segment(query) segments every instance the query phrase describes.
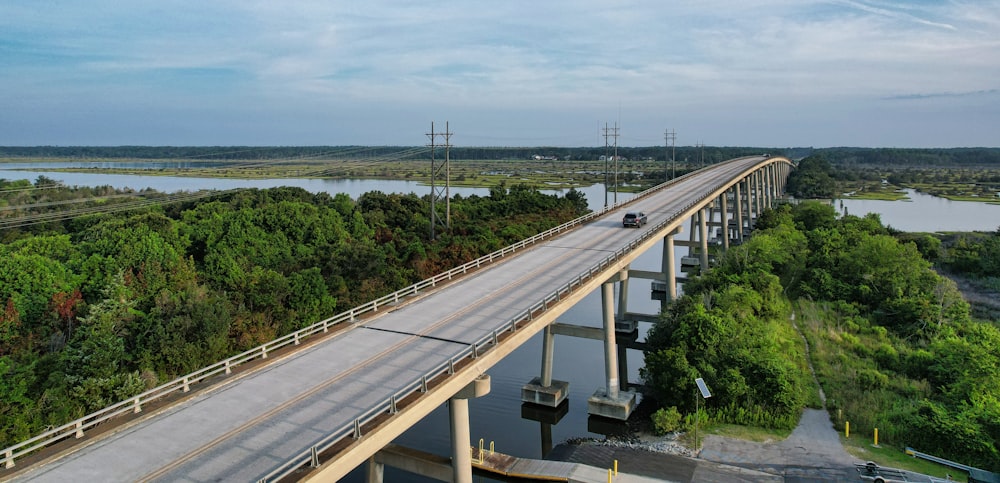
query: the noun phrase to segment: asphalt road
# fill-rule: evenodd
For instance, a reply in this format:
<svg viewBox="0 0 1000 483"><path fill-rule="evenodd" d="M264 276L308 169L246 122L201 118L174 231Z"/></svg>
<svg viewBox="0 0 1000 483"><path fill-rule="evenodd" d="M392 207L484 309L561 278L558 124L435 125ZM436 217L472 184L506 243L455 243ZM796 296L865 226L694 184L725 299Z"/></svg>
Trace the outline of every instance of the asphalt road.
<svg viewBox="0 0 1000 483"><path fill-rule="evenodd" d="M782 441L761 443L741 440L714 435L706 435L698 458L655 452L641 447L594 444L561 444L548 455L548 459L580 463L603 468L612 467L616 460L620 471L671 482L726 483L816 483L860 481L854 465L865 463L845 452L826 410L806 409L797 427L789 437ZM940 481L918 473L906 472L907 481L918 483Z"/></svg>

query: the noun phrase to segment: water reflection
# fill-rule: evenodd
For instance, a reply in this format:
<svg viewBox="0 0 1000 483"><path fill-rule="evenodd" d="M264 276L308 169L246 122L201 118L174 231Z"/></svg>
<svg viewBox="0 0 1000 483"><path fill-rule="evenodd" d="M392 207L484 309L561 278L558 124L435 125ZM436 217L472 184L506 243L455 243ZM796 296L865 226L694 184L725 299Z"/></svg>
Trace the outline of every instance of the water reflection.
<svg viewBox="0 0 1000 483"><path fill-rule="evenodd" d="M911 189L906 190L909 201L892 201L849 199L834 199L834 207L842 214L861 216L870 213L878 213L883 223L896 229L909 232L985 231L996 231L1000 225L1000 205L981 202L961 201L954 201L921 193Z"/></svg>

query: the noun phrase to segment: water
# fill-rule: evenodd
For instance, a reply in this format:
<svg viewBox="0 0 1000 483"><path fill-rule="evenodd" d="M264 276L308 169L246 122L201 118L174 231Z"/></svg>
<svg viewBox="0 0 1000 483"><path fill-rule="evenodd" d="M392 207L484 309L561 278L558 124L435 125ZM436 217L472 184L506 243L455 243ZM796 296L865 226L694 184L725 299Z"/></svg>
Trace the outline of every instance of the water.
<svg viewBox="0 0 1000 483"><path fill-rule="evenodd" d="M224 178L204 178L169 176L109 174L47 171L43 169L23 170L12 168L27 168L31 165L0 164L0 179L12 180L27 179L33 182L41 175L70 186L110 186L115 188L140 190L148 188L167 193L182 191L221 190L244 188L270 188L284 186L298 187L314 193L325 192L332 194L345 193L355 199L367 192L378 190L387 193L415 193L422 196L430 193L430 187L416 181L394 180L292 178L252 179ZM586 196L590 208L596 210L604 206L604 186L597 184L576 189ZM489 196L489 188L461 187L449 187L451 195L468 196L472 195ZM569 189L540 190L548 194L565 194ZM629 199L634 195L630 193L617 193L619 202ZM614 202L614 192L608 195L609 204ZM44 166L56 168L50 163Z"/></svg>
<svg viewBox="0 0 1000 483"><path fill-rule="evenodd" d="M492 440L497 451L522 457L542 458L553 445L574 437L602 437L588 429L587 398L604 385L603 342L559 336L555 341L554 378L569 382L568 410L560 417L545 411L535 419L558 418L558 423L548 424L522 417L521 386L540 374L542 340L539 334L491 369L492 387L489 395L470 401L471 434L474 445L482 438L487 448ZM269 179L265 180L217 179L178 177L0 170L0 178L33 180L42 175L73 185L127 187L135 189L151 188L166 192L186 190L297 186L312 192L346 193L355 199L365 192L377 190L389 193L429 193L430 188L412 181L376 180ZM871 212L880 213L883 222L903 231L995 230L1000 222L1000 206L966 202L956 202L911 192L911 202L894 202L859 200L835 200L834 207L858 216ZM447 407L440 407L397 439L397 443L442 455L449 455L451 448ZM596 327L602 326L600 293L595 291L565 313L559 322ZM661 303L651 299L649 281L632 279L629 288L629 312L657 314ZM662 245L642 254L631 267L642 270L659 270ZM592 209L600 209L604 203L604 186L596 185L578 190L585 194ZM629 381L637 382L643 355L635 351L628 351ZM432 481L386 467L385 481ZM452 194L489 195L486 188L451 188ZM363 468L358 468L344 481L363 482ZM648 328L648 324L640 324L640 341ZM630 199L632 194L619 193L618 200ZM689 225L680 237L686 239L692 231ZM684 253L679 247L676 260Z"/></svg>
<svg viewBox="0 0 1000 483"><path fill-rule="evenodd" d="M980 202L954 201L918 192L912 189L906 190L909 201L894 201L843 199L834 200L834 206L839 212L859 216L871 213L879 213L883 224L902 231L911 232L985 231L994 231L1000 227L1000 205Z"/></svg>

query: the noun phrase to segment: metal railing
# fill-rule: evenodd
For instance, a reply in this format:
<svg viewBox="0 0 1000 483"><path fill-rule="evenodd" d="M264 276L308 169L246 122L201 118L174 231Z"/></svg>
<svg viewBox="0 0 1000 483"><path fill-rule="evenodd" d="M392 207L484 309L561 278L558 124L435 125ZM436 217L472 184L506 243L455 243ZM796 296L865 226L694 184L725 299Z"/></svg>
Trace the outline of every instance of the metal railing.
<svg viewBox="0 0 1000 483"><path fill-rule="evenodd" d="M674 222L679 215L710 198L709 194L703 195L670 214L650 229L643 232L636 238L526 309L522 311L444 363L430 370L354 420L333 431L309 447L259 479L258 483L279 481L306 465L315 468L320 465L319 456L347 437L357 439L363 436L362 427L384 414L393 414L397 412L396 402L418 392L427 392L427 382L444 374L453 375L456 362L468 358L475 359L497 345L502 332L517 332L519 324L531 321L537 313L547 311L551 304L557 302L595 276L601 273ZM595 215L600 216L640 199L667 185L662 185L643 192L632 199L607 208ZM725 183L718 183L705 192L711 193L721 188Z"/></svg>
<svg viewBox="0 0 1000 483"><path fill-rule="evenodd" d="M631 199L614 204L551 229L369 302L188 374L38 435L2 450L3 468L12 468L16 459L70 437L82 438L85 431L118 416L141 412L143 405L176 392L188 392L191 385L220 374L230 374L233 367L259 358L266 359L269 353L289 345L298 345L304 339L315 334L328 332L330 327L345 323L354 323L359 316L378 311L380 307L397 304L402 300L485 266L536 243L556 236L637 201L696 174L694 171L639 193ZM515 331L518 323L530 319L535 311L545 311L550 300L558 301L560 297L632 250L640 243L661 230L678 215L706 199L708 195L702 196L674 213L590 269L507 322L506 330ZM294 468L310 462L317 450L322 453L347 433L358 434L362 426L387 410L394 411L396 402L422 388L426 390L426 381L441 374L441 368L429 372L359 418L346 429L342 428L312 446L309 459L301 462L302 454L281 467L298 462ZM480 349L496 343L501 330L497 329L481 339L457 356L457 361L470 356L474 358L481 354ZM271 479L281 471L276 470L260 481ZM455 357L446 366L453 372ZM718 183L709 193L726 183Z"/></svg>

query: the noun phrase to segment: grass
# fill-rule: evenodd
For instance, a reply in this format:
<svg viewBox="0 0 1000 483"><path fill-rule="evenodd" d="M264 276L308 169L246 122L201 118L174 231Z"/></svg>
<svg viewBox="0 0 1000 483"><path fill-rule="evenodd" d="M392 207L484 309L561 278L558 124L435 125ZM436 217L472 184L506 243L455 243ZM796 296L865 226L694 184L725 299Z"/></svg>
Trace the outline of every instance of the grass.
<svg viewBox="0 0 1000 483"><path fill-rule="evenodd" d="M55 172L73 172L134 175L256 179L293 177L300 178L347 179L352 178L409 180L427 184L431 178L431 167L429 162L414 160L401 161L341 160L330 159L307 162L285 163L271 163L250 161L217 167L212 166L181 168L51 168ZM493 187L504 183L508 186L522 183L538 189L562 189L585 187L604 181L603 162L583 161L553 163L549 161L497 160L489 161L466 160L450 160L450 185L458 187ZM639 192L653 185L653 181L643 182L641 173L659 167L651 164L630 166L620 171L619 192ZM0 163L7 161L38 163L67 161L63 159L33 158L29 159L0 159ZM127 160L130 162L167 163L179 160Z"/></svg>
<svg viewBox="0 0 1000 483"><path fill-rule="evenodd" d="M898 187L890 185L870 184L863 185L841 195L846 199L875 200L892 201L909 200L907 194Z"/></svg>
<svg viewBox="0 0 1000 483"><path fill-rule="evenodd" d="M710 434L737 439L762 443L776 442L785 439L791 434L792 430L776 430L736 425L728 424L718 424L712 423L701 429L706 434Z"/></svg>

